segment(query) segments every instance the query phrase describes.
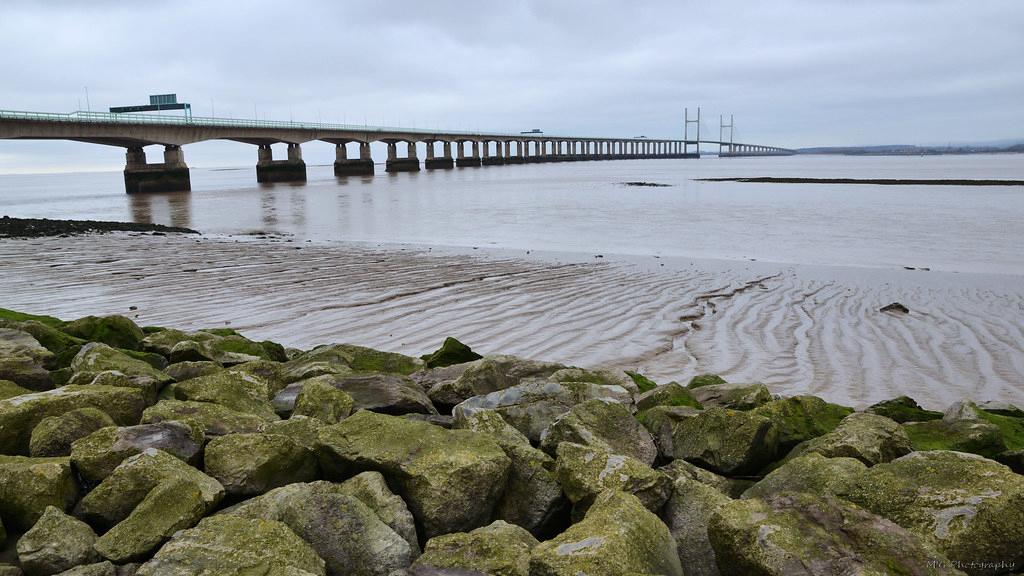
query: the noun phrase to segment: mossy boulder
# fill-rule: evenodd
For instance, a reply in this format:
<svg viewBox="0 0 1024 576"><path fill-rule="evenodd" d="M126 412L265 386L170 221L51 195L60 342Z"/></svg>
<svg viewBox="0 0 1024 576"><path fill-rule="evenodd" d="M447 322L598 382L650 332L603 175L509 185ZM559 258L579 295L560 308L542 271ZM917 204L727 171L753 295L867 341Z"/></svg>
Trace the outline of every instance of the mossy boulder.
<svg viewBox="0 0 1024 576"><path fill-rule="evenodd" d="M607 490L617 490L635 495L649 510L656 511L665 503L671 493L671 478L662 472L652 469L643 462L629 456L611 453L601 448L565 442L558 445L555 474L558 481L566 495L574 505L574 515L581 516L580 512L585 511L599 494Z"/></svg>
<svg viewBox="0 0 1024 576"><path fill-rule="evenodd" d="M602 448L612 453L630 456L648 465L652 465L658 454L657 449L649 432L636 420L628 409L618 402L595 399L578 404L556 419L542 435L541 448L553 455L561 442L573 442Z"/></svg>
<svg viewBox="0 0 1024 576"><path fill-rule="evenodd" d="M912 451L913 447L909 438L903 428L895 422L885 417L867 413L855 413L845 417L833 431L798 445L787 455L787 459L814 452L830 457L854 457L869 466L890 461Z"/></svg>
<svg viewBox="0 0 1024 576"><path fill-rule="evenodd" d="M264 423L257 432L268 434L275 434L287 436L299 445L314 451L317 445L320 430L327 424L318 419L300 415L293 415L290 419Z"/></svg>
<svg viewBox="0 0 1024 576"><path fill-rule="evenodd" d="M52 353L52 357L43 361L43 366L51 370L68 366L71 360L80 348L86 341L69 335L53 326L32 320L18 322L4 321L0 320L0 327L10 328L23 331L31 335L41 345Z"/></svg>
<svg viewBox="0 0 1024 576"><path fill-rule="evenodd" d="M333 378L333 385L350 396L354 400L353 410L364 409L387 414L398 415L413 413L428 414L437 414L438 412L427 395L411 378L400 374L367 373L363 374L342 375L323 378Z"/></svg>
<svg viewBox="0 0 1024 576"><path fill-rule="evenodd" d="M707 528L711 517L718 508L733 500L714 486L699 481L686 474L680 474L673 479L672 494L666 503L661 515L675 541L681 565L685 567L686 576L718 576L719 573L713 549L709 540Z"/></svg>
<svg viewBox="0 0 1024 576"><path fill-rule="evenodd" d="M581 574L599 575L654 574L665 576L682 576L683 572L674 540L667 527L633 495L616 491L609 491L598 496L584 518L553 539L544 542L533 548L530 559L530 576L577 576Z"/></svg>
<svg viewBox="0 0 1024 576"><path fill-rule="evenodd" d="M909 422L903 425L904 430L909 437L914 450L920 451L931 450L948 450L978 454L992 459L1006 450L1002 432L998 426L987 421L979 420L956 420L949 422L942 420L933 420L922 422Z"/></svg>
<svg viewBox="0 0 1024 576"><path fill-rule="evenodd" d="M142 329L128 318L119 315L101 316L87 316L67 323L61 326L61 330L70 335L91 342L99 342L115 348L121 348L129 350L142 350L142 342L146 336Z"/></svg>
<svg viewBox="0 0 1024 576"><path fill-rule="evenodd" d="M410 544L391 528L362 500L343 491L342 485L325 482L316 482L308 484L294 484L271 491L264 495L244 502L228 511L227 516L279 521L285 524L309 545L326 563L326 574L333 576L386 576L409 566L413 558Z"/></svg>
<svg viewBox="0 0 1024 576"><path fill-rule="evenodd" d="M948 575L960 574L934 547L911 532L883 518L837 498L806 493L783 493L768 498L732 501L718 508L709 520L708 535L723 576L778 575L836 576L854 574L918 575L923 574Z"/></svg>
<svg viewBox="0 0 1024 576"><path fill-rule="evenodd" d="M951 561L956 562L968 574L990 574L980 563L996 560L1019 566L1024 565L1024 549L1019 544L1024 541L1024 476L1016 474L1003 465L976 455L949 451L926 451L912 453L892 461L874 466L858 477L851 487L840 491L838 495L891 520L935 544Z"/></svg>
<svg viewBox="0 0 1024 576"><path fill-rule="evenodd" d="M632 394L639 394L640 390L633 379L624 371L613 369L589 369L574 367L560 369L548 376L547 380L553 382L583 382L605 386L613 386L625 389Z"/></svg>
<svg viewBox="0 0 1024 576"><path fill-rule="evenodd" d="M423 554L414 565L414 570L435 569L441 571L450 569L495 576L529 576L530 552L539 543L529 532L518 526L499 520L487 526L479 528L468 533L456 533L437 536L428 541Z"/></svg>
<svg viewBox="0 0 1024 576"><path fill-rule="evenodd" d="M69 411L57 416L49 416L40 421L33 429L30 440L30 455L36 457L59 456L69 456L72 443L104 427L117 425L109 415L97 408L86 407Z"/></svg>
<svg viewBox="0 0 1024 576"><path fill-rule="evenodd" d="M336 344L317 347L287 361L282 367L282 375L287 383L298 381L325 374L348 374L354 372L378 372L408 375L424 367L423 360L402 355L349 344Z"/></svg>
<svg viewBox="0 0 1024 576"><path fill-rule="evenodd" d="M674 458L673 434L677 424L701 413L700 409L687 406L655 406L636 414L637 420L650 432L661 457L670 460Z"/></svg>
<svg viewBox="0 0 1024 576"><path fill-rule="evenodd" d="M306 416L318 419L327 424L334 424L342 420L352 412L354 402L352 396L328 382L320 381L326 377L320 376L306 381L297 395L293 415Z"/></svg>
<svg viewBox="0 0 1024 576"><path fill-rule="evenodd" d="M482 358L482 356L471 350L471 348L453 337L447 337L444 341L439 349L428 355L421 357L427 368L432 368L443 367L470 362Z"/></svg>
<svg viewBox="0 0 1024 576"><path fill-rule="evenodd" d="M779 442L780 450L787 451L799 443L833 431L845 417L853 413L853 409L835 404L828 403L818 397L806 395L799 395L783 399L772 401L753 409L752 413L769 418L775 425L779 432Z"/></svg>
<svg viewBox="0 0 1024 576"><path fill-rule="evenodd" d="M277 420L276 414L272 419L262 415L241 412L216 403L170 400L162 400L148 408L142 413L141 423L148 424L170 421L192 422L199 426L206 437L222 436L227 434L257 432L264 424Z"/></svg>
<svg viewBox="0 0 1024 576"><path fill-rule="evenodd" d="M256 360L234 365L227 369L230 372L251 376L257 378L268 387L268 397L272 398L277 392L284 388L286 384L284 380L283 369L284 364L277 362L265 360Z"/></svg>
<svg viewBox="0 0 1024 576"><path fill-rule="evenodd" d="M854 458L842 457L828 458L817 453L808 454L788 460L785 464L774 470L743 493L742 498L763 498L783 492L807 492L815 494L833 494L843 490L856 480L867 468L862 462Z"/></svg>
<svg viewBox="0 0 1024 576"><path fill-rule="evenodd" d="M219 515L204 519L195 527L178 533L138 570L137 576L191 576L196 575L239 576L270 575L293 576L326 576L325 563L311 547L282 522L225 515Z"/></svg>
<svg viewBox="0 0 1024 576"><path fill-rule="evenodd" d="M398 496L391 492L382 474L371 471L361 473L347 480L337 487L338 493L356 498L372 510L380 520L386 524L409 544L411 558L415 559L421 552L414 519L405 502Z"/></svg>
<svg viewBox="0 0 1024 576"><path fill-rule="evenodd" d="M149 449L158 449L196 467L200 463L201 453L205 438L201 429L176 421L165 421L159 423L122 427L105 427L73 443L71 449L71 461L82 480L89 485L97 484L107 477L127 458L141 453Z"/></svg>
<svg viewBox="0 0 1024 576"><path fill-rule="evenodd" d="M134 576L136 570L139 565L133 564L118 566L108 561L104 561L91 564L81 565L59 574L59 576Z"/></svg>
<svg viewBox="0 0 1024 576"><path fill-rule="evenodd" d="M774 400L765 384L755 383L748 384L710 384L691 389L694 396L701 405L706 408L716 407L727 408L735 410L750 410Z"/></svg>
<svg viewBox="0 0 1024 576"><path fill-rule="evenodd" d="M8 530L23 531L30 529L42 516L48 507L52 506L62 511L68 510L78 498L78 487L73 475L69 459L65 457L49 458L31 458L20 456L0 456L0 516Z"/></svg>
<svg viewBox="0 0 1024 576"><path fill-rule="evenodd" d="M268 420L273 420L278 418L270 401L271 394L267 384L258 378L228 371L224 371L173 384L173 395L175 399L182 401L213 403L241 413L252 414Z"/></svg>
<svg viewBox="0 0 1024 576"><path fill-rule="evenodd" d="M140 454L127 458L113 472L79 502L75 509L76 516L107 530L97 541L96 550L108 560L120 563L144 558L176 532L192 526L216 506L224 494L224 489L217 481L167 453L151 448Z"/></svg>
<svg viewBox="0 0 1024 576"><path fill-rule="evenodd" d="M650 391L658 387L658 383L653 380L636 371L627 371L625 373L633 382L639 392L642 393Z"/></svg>
<svg viewBox="0 0 1024 576"><path fill-rule="evenodd" d="M213 439L206 445L204 460L206 473L222 484L229 495L250 496L261 494L271 489L295 482L308 482L317 478L317 462L313 453L284 435L252 433L248 434L231 434Z"/></svg>
<svg viewBox="0 0 1024 576"><path fill-rule="evenodd" d="M64 324L64 321L54 317L45 315L36 315L3 308L0 308L0 320L17 322L32 321L37 321L50 326L58 327Z"/></svg>
<svg viewBox="0 0 1024 576"><path fill-rule="evenodd" d="M516 386L528 379L545 379L566 367L561 364L530 360L507 355L485 357L470 364L457 380L449 382L442 382L430 389L429 396L436 405L448 407L458 404L472 397L484 395Z"/></svg>
<svg viewBox="0 0 1024 576"><path fill-rule="evenodd" d="M916 422L922 422L941 419L944 414L940 412L925 410L919 406L917 402L907 396L901 396L894 399L882 401L868 407L865 411L869 413L875 414L889 418L899 423Z"/></svg>
<svg viewBox="0 0 1024 576"><path fill-rule="evenodd" d="M408 504L426 539L442 533L471 530L486 523L504 488L508 477L510 461L501 448L489 435L463 430L448 430L429 424L363 410L335 425L326 427L321 432L318 450L321 464L326 471L346 476L358 471L373 470L380 471Z"/></svg>
<svg viewBox="0 0 1024 576"><path fill-rule="evenodd" d="M123 376L122 380L108 380L116 385L138 388L144 392L147 398L154 398L161 387L173 381L171 377L144 361L132 357L105 344L97 343L89 343L82 347L71 363L71 367L75 374L73 383L90 383L98 384L102 382L93 382L98 375L111 373Z"/></svg>
<svg viewBox="0 0 1024 576"><path fill-rule="evenodd" d="M57 507L49 506L34 526L19 539L16 547L19 563L27 576L50 576L84 564L99 562L100 558L93 547L97 536L87 524L66 514Z"/></svg>
<svg viewBox="0 0 1024 576"><path fill-rule="evenodd" d="M53 360L54 355L44 347L30 334L18 329L0 327L0 380L6 380L14 382L20 386L34 390L46 390L53 387L51 375L45 367Z"/></svg>
<svg viewBox="0 0 1024 576"><path fill-rule="evenodd" d="M211 361L224 366L230 366L260 359L277 361L281 362L287 360L281 347L250 340L235 332L220 332L213 330L203 330L189 333L172 329L166 329L161 331L147 335L143 343L146 350L158 353L168 358L173 362L198 361Z"/></svg>
<svg viewBox="0 0 1024 576"><path fill-rule="evenodd" d="M662 385L641 394L635 399L636 411L641 412L657 406L686 406L699 409L703 407L695 398L690 390L675 382Z"/></svg>
<svg viewBox="0 0 1024 576"><path fill-rule="evenodd" d="M0 327L0 357L24 357L36 364L42 366L53 358L53 353L45 347L31 334L22 330L5 327Z"/></svg>
<svg viewBox="0 0 1024 576"><path fill-rule="evenodd" d="M208 361L184 361L168 365L163 371L177 381L182 381L190 379L213 374L223 371L224 369L219 363Z"/></svg>
<svg viewBox="0 0 1024 576"><path fill-rule="evenodd" d="M693 389L705 386L712 385L727 384L728 382L720 376L715 374L700 374L692 377L687 386L688 388Z"/></svg>
<svg viewBox="0 0 1024 576"><path fill-rule="evenodd" d="M532 381L480 396L473 397L457 405L452 412L456 418L483 410L492 410L498 413L533 442L539 443L543 432L560 416L570 410L574 406L591 399L605 399L622 402L627 404L631 402L631 394L626 390L618 386L607 386L590 383L576 382L561 383Z"/></svg>
<svg viewBox="0 0 1024 576"><path fill-rule="evenodd" d="M32 391L26 388L24 388L9 380L0 380L0 400L4 400L18 396L32 393Z"/></svg>
<svg viewBox="0 0 1024 576"><path fill-rule="evenodd" d="M737 491L735 480L720 475L680 459L663 466L657 469L668 475L675 483L681 476L708 486L727 496L738 497L742 490Z"/></svg>
<svg viewBox="0 0 1024 576"><path fill-rule="evenodd" d="M0 453L13 454L28 454L32 431L44 418L61 415L72 410L89 407L96 408L106 413L119 425L128 425L137 423L146 405L143 393L138 389L90 385L86 386L66 386L53 390L17 396L0 401Z"/></svg>
<svg viewBox="0 0 1024 576"><path fill-rule="evenodd" d="M558 524L561 515L568 505L555 475L555 459L544 452L532 447L527 437L505 421L497 412L484 410L456 419L455 427L490 435L505 452L511 461L510 473L506 488L495 510L494 517L521 526L539 538L549 534Z"/></svg>
<svg viewBox="0 0 1024 576"><path fill-rule="evenodd" d="M779 433L773 422L768 418L749 412L719 408L712 408L690 417L682 419L675 423L672 434L672 457L679 459L684 459L718 473L728 475L741 475L754 473L773 460L777 449Z"/></svg>

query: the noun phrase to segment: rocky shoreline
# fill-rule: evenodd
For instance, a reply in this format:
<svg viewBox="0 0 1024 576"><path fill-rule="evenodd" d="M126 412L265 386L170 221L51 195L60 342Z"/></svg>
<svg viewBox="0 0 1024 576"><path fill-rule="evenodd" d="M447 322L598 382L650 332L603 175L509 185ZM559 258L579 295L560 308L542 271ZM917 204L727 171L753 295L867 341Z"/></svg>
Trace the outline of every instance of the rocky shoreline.
<svg viewBox="0 0 1024 576"><path fill-rule="evenodd" d="M781 397L761 383L728 383L713 374L661 385L636 372L593 370L508 356L480 356L454 338L420 358L343 343L301 350L249 339L227 328L190 331L137 325L125 316L87 317L69 321L0 309L0 564L0 575L147 576L222 575L505 575L1020 574L1024 558L1024 411L1008 403L960 401L943 412L927 411L905 396L858 411L811 396Z"/></svg>
<svg viewBox="0 0 1024 576"><path fill-rule="evenodd" d="M65 236L122 231L131 232L149 232L159 234L175 233L200 234L195 230L185 228L143 223L82 220L65 220L22 218L14 218L4 215L0 220L0 238L34 238L52 236Z"/></svg>

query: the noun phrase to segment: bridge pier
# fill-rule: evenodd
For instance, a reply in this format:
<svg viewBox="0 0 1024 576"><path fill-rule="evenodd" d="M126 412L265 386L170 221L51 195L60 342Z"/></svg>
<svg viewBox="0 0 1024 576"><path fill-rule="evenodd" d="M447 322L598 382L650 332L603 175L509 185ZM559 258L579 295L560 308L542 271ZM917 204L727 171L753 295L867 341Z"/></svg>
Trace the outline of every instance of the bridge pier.
<svg viewBox="0 0 1024 576"><path fill-rule="evenodd" d="M420 171L420 164L416 152L416 142L407 142L407 158L399 158L397 155L397 142L388 142L388 158L386 164L386 172L390 173L405 172L416 172Z"/></svg>
<svg viewBox="0 0 1024 576"><path fill-rule="evenodd" d="M425 168L429 170L438 169L452 169L456 165L451 153L451 142L443 141L443 156L439 158L435 156L434 146L436 142L427 142L427 157L424 163Z"/></svg>
<svg viewBox="0 0 1024 576"><path fill-rule="evenodd" d="M257 181L261 183L292 182L306 182L306 165L302 158L301 148L299 144L288 143L287 160L274 160L270 144L260 144L258 150L258 162L256 167Z"/></svg>
<svg viewBox="0 0 1024 576"><path fill-rule="evenodd" d="M465 141L458 143L458 157L456 161L456 166L461 167L480 167L482 164L479 152L479 144L476 140L471 142L472 148L471 156L465 156Z"/></svg>
<svg viewBox="0 0 1024 576"><path fill-rule="evenodd" d="M370 145L366 142L359 142L360 157L357 159L348 159L347 156L346 144L336 144L336 159L334 163L334 172L335 176L370 175L374 175L374 166L370 150Z"/></svg>
<svg viewBox="0 0 1024 576"><path fill-rule="evenodd" d="M182 151L179 146L170 145L165 147L163 163L147 164L145 152L142 147L136 147L128 148L126 155L126 166L124 170L125 193L175 192L191 190L189 169L185 163Z"/></svg>

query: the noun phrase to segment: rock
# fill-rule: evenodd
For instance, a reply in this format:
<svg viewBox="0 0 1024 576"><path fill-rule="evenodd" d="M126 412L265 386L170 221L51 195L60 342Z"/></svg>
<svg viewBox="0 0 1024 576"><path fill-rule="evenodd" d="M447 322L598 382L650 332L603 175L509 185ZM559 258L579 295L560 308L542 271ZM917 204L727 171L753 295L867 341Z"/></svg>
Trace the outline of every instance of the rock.
<svg viewBox="0 0 1024 576"><path fill-rule="evenodd" d="M893 461L872 466L858 478L851 488L839 492L839 496L889 519L933 543L952 561L969 574L989 574L993 572L976 563L998 561L1024 566L1024 549L1019 545L1024 539L1024 477L1014 473L1004 466L976 455L945 451L913 452Z"/></svg>
<svg viewBox="0 0 1024 576"><path fill-rule="evenodd" d="M352 397L344 391L337 388L329 382L322 381L323 378L332 378L329 376L321 376L305 381L296 399L293 415L306 416L319 419L326 424L334 424L342 420L352 412L354 401Z"/></svg>
<svg viewBox="0 0 1024 576"><path fill-rule="evenodd" d="M137 576L191 576L195 575L240 576L270 575L293 576L326 576L325 563L313 549L282 522L225 515L219 515L204 519L195 527L178 533L138 570Z"/></svg>
<svg viewBox="0 0 1024 576"><path fill-rule="evenodd" d="M295 482L308 482L316 479L317 473L316 459L312 452L283 435L256 433L221 436L210 441L205 449L205 472L222 484L228 495L251 496L261 494L271 489Z"/></svg>
<svg viewBox="0 0 1024 576"><path fill-rule="evenodd" d="M60 573L59 576L126 576L135 572L119 571L117 566L108 561L79 566Z"/></svg>
<svg viewBox="0 0 1024 576"><path fill-rule="evenodd" d="M837 428L829 433L800 444L794 448L786 458L787 460L800 455L815 452L827 457L853 457L870 466L895 459L913 450L910 440L900 425L885 417L866 413L854 413L842 420Z"/></svg>
<svg viewBox="0 0 1024 576"><path fill-rule="evenodd" d="M1024 409L1008 402L995 401L991 401L978 402L975 406L986 413L1017 418L1024 418Z"/></svg>
<svg viewBox="0 0 1024 576"><path fill-rule="evenodd" d="M4 400L18 396L28 394L30 394L32 391L26 388L19 386L13 382L8 380L0 380L0 400Z"/></svg>
<svg viewBox="0 0 1024 576"><path fill-rule="evenodd" d="M268 397L271 398L285 387L282 363L265 360L256 360L234 365L227 369L230 372L246 375L254 377L268 387L269 394Z"/></svg>
<svg viewBox="0 0 1024 576"><path fill-rule="evenodd" d="M933 450L948 450L978 454L992 459L1007 449L999 426L986 421L962 419L949 422L942 420L934 420L923 422L908 422L902 426L911 442L913 449L918 451Z"/></svg>
<svg viewBox="0 0 1024 576"><path fill-rule="evenodd" d="M15 531L25 531L34 526L50 505L62 511L68 510L78 498L78 487L73 477L69 458L31 458L19 456L0 456L0 514L7 529Z"/></svg>
<svg viewBox="0 0 1024 576"><path fill-rule="evenodd" d="M835 429L844 418L853 412L852 408L828 403L816 396L800 395L769 402L753 409L752 413L769 418L779 431L779 446L781 451L788 451L801 442L820 436Z"/></svg>
<svg viewBox="0 0 1024 576"><path fill-rule="evenodd" d="M644 393L653 390L658 387L656 382L644 376L638 372L632 371L625 371L625 375L629 376L637 388L638 392Z"/></svg>
<svg viewBox="0 0 1024 576"><path fill-rule="evenodd" d="M770 392L764 384L753 383L751 384L709 384L690 389L694 396L700 404L706 408L717 407L728 408L735 410L750 410L773 400Z"/></svg>
<svg viewBox="0 0 1024 576"><path fill-rule="evenodd" d="M17 385L35 391L50 390L53 386L52 376L41 364L26 356L6 356L0 355L0 380L5 380L13 382Z"/></svg>
<svg viewBox="0 0 1024 576"><path fill-rule="evenodd" d="M558 417L542 435L541 447L550 454L554 454L560 442L572 442L602 448L612 453L630 456L649 466L653 464L658 454L657 448L649 432L637 421L626 407L617 402L596 399L577 404L568 412Z"/></svg>
<svg viewBox="0 0 1024 576"><path fill-rule="evenodd" d="M432 387L446 381L449 385L458 379L468 368L472 366L472 363L464 363L443 367L431 368L420 370L409 375L409 376L423 391L429 391Z"/></svg>
<svg viewBox="0 0 1024 576"><path fill-rule="evenodd" d="M727 381L718 375L712 374L701 374L693 376L688 384L688 388L691 389L699 388L705 386L712 385L727 384Z"/></svg>
<svg viewBox="0 0 1024 576"><path fill-rule="evenodd" d="M13 454L28 454L32 430L46 417L57 416L76 409L92 407L103 411L120 425L128 425L137 423L145 406L145 400L141 391L128 388L101 386L69 386L53 390L18 396L0 401L0 453Z"/></svg>
<svg viewBox="0 0 1024 576"><path fill-rule="evenodd" d="M83 481L90 485L98 484L109 475L127 458L141 453L149 449L158 449L194 466L199 464L202 449L205 439L201 429L191 427L183 423L174 421L165 421L159 423L122 427L109 427L101 429L75 442L71 450L71 461Z"/></svg>
<svg viewBox="0 0 1024 576"><path fill-rule="evenodd" d="M272 395L266 383L256 377L229 371L225 371L177 383L173 387L174 398L181 401L214 403L238 412L255 415L267 420L275 420L277 417L270 399Z"/></svg>
<svg viewBox="0 0 1024 576"><path fill-rule="evenodd" d="M545 453L531 446L529 441L523 434L506 422L495 411L483 410L456 420L456 427L490 435L504 451L511 461L510 473L506 488L495 510L494 517L522 527L538 538L548 535L558 528L562 514L567 508L567 502L555 476L555 460Z"/></svg>
<svg viewBox="0 0 1024 576"><path fill-rule="evenodd" d="M523 359L513 356L487 356L470 364L460 377L452 383L443 382L429 390L430 399L439 406L450 407L460 403L472 397L488 394L518 385L527 379L540 379L548 377L565 367L564 365Z"/></svg>
<svg viewBox="0 0 1024 576"><path fill-rule="evenodd" d="M484 395L471 398L456 406L452 414L457 418L482 410L494 410L532 441L540 443L542 432L550 426L556 418L569 411L573 406L591 399L606 399L627 403L631 403L631 394L625 389L615 386L605 386L588 383L528 382Z"/></svg>
<svg viewBox="0 0 1024 576"><path fill-rule="evenodd" d="M372 510L376 516L409 544L410 552L410 558L414 559L419 556L421 552L413 516L402 498L392 493L388 487L383 476L378 472L364 472L347 480L337 487L338 493L356 498Z"/></svg>
<svg viewBox="0 0 1024 576"><path fill-rule="evenodd" d="M111 379L110 375L105 376L109 384L137 388L144 392L147 399L154 399L160 388L174 379L144 361L133 358L122 352L104 344L92 342L83 346L71 363L71 367L75 374L76 383L88 383L99 384L103 382L92 382L102 373L114 373L125 377L119 380Z"/></svg>
<svg viewBox="0 0 1024 576"><path fill-rule="evenodd" d="M40 421L33 430L30 439L30 455L34 457L61 456L69 456L73 442L107 426L116 426L115 422L104 412L96 408L86 407L66 412L58 416L49 416Z"/></svg>
<svg viewBox="0 0 1024 576"><path fill-rule="evenodd" d="M670 463L657 469L668 475L674 482L681 477L685 477L711 487L723 494L732 497L738 497L735 480L727 478L683 460L675 460Z"/></svg>
<svg viewBox="0 0 1024 576"><path fill-rule="evenodd" d="M805 492L822 495L831 495L843 490L853 482L866 470L866 466L858 459L843 457L828 458L816 453L808 454L788 460L785 464L774 470L743 493L742 498L764 498L784 492Z"/></svg>
<svg viewBox="0 0 1024 576"><path fill-rule="evenodd" d="M190 379L213 374L223 371L225 369L219 364L212 361L185 361L171 364L164 369L164 372L179 382Z"/></svg>
<svg viewBox="0 0 1024 576"><path fill-rule="evenodd" d="M553 539L540 544L533 549L530 559L530 576L577 576L581 574L599 575L652 574L667 576L679 576L683 574L674 540L667 527L634 496L622 492L610 491L599 495L584 518Z"/></svg>
<svg viewBox="0 0 1024 576"><path fill-rule="evenodd" d="M656 511L665 503L671 492L671 480L668 475L652 469L644 463L628 456L611 453L601 448L566 442L558 445L555 474L566 495L574 505L574 515L579 516L581 511L585 511L599 494L607 490L617 490L635 495L649 510Z"/></svg>
<svg viewBox="0 0 1024 576"><path fill-rule="evenodd" d="M426 367L431 368L443 367L470 362L482 358L482 356L474 352L466 345L452 337L448 337L444 341L440 348L431 354L422 357Z"/></svg>
<svg viewBox="0 0 1024 576"><path fill-rule="evenodd" d="M22 330L5 327L0 327L0 357L10 358L19 357L26 358L35 364L42 366L52 360L54 354L40 343L33 335Z"/></svg>
<svg viewBox="0 0 1024 576"><path fill-rule="evenodd" d="M671 382L667 384L662 385L643 393L636 398L635 404L638 412L650 409L656 406L686 406L699 409L702 408L701 404L696 400L691 391L675 382Z"/></svg>
<svg viewBox="0 0 1024 576"><path fill-rule="evenodd" d="M474 573L498 576L529 576L530 552L538 543L532 535L521 527L498 520L487 526L479 528L468 533L457 533L438 536L428 541L424 553L415 563L414 570L433 569L461 569Z"/></svg>
<svg viewBox="0 0 1024 576"><path fill-rule="evenodd" d="M778 442L778 431L771 420L753 413L719 408L712 408L694 416L683 419L675 423L672 435L673 458L684 459L718 473L726 475L754 474L774 459Z"/></svg>
<svg viewBox="0 0 1024 576"><path fill-rule="evenodd" d="M432 425L363 410L337 424L326 427L321 432L318 454L325 471L346 476L355 471L376 470L385 475L389 483L408 504L416 520L423 528L423 537L428 538L445 533L470 530L486 523L507 482L510 461L498 444L488 435L462 430L446 430Z"/></svg>
<svg viewBox="0 0 1024 576"><path fill-rule="evenodd" d="M146 409L141 420L144 424L157 423L168 421L193 421L200 426L206 437L222 436L227 434L257 432L265 424L277 419L276 415L272 418L254 414L240 412L215 403L168 400L163 400Z"/></svg>
<svg viewBox="0 0 1024 576"><path fill-rule="evenodd" d="M866 409L866 412L875 414L889 418L899 423L914 422L920 422L941 419L943 413L932 411L924 410L912 398L905 396L901 396L897 398L880 402L873 405Z"/></svg>
<svg viewBox="0 0 1024 576"><path fill-rule="evenodd" d="M287 361L282 368L282 374L286 383L298 381L325 374L349 374L353 372L378 372L408 375L422 368L424 364L422 360L398 354L385 352L348 344L335 344L337 345L320 346Z"/></svg>
<svg viewBox="0 0 1024 576"><path fill-rule="evenodd" d="M662 515L676 544L680 562L687 576L718 576L719 573L713 549L709 540L707 528L711 517L718 508L733 500L714 486L696 480L685 474L680 474L674 478L672 494L666 503Z"/></svg>
<svg viewBox="0 0 1024 576"><path fill-rule="evenodd" d="M0 564L0 576L23 576L23 573L21 569L15 566L4 564Z"/></svg>
<svg viewBox="0 0 1024 576"><path fill-rule="evenodd" d="M1019 474L1024 475L1024 450L1008 450L996 456L995 460L1007 466L1016 473Z"/></svg>
<svg viewBox="0 0 1024 576"><path fill-rule="evenodd" d="M27 576L48 576L65 571L80 565L98 562L100 558L93 548L97 536L86 523L65 514L62 510L49 505L37 523L17 541L18 560Z"/></svg>
<svg viewBox="0 0 1024 576"><path fill-rule="evenodd" d="M574 382L583 382L605 386L613 386L625 389L632 395L639 394L640 390L632 378L625 371L606 369L585 369L573 367L560 369L549 376L548 381L561 383Z"/></svg>
<svg viewBox="0 0 1024 576"><path fill-rule="evenodd" d="M114 348L120 348L130 350L142 350L142 342L146 336L140 327L127 317L117 315L103 317L87 316L63 325L60 329L70 335L91 342L98 342Z"/></svg>
<svg viewBox="0 0 1024 576"><path fill-rule="evenodd" d="M409 566L412 560L410 544L384 522L359 498L342 493L341 486L324 481L308 484L292 484L245 502L227 512L230 516L281 521L310 545L326 563L326 574L333 576L386 575Z"/></svg>
<svg viewBox="0 0 1024 576"><path fill-rule="evenodd" d="M655 406L637 414L637 420L650 432L661 457L670 460L674 458L673 434L678 423L701 413L700 409L684 406Z"/></svg>
<svg viewBox="0 0 1024 576"><path fill-rule="evenodd" d="M68 366L71 360L78 350L86 341L69 335L54 327L37 321L31 320L20 322L13 322L0 320L0 326L17 330L30 334L35 340L53 354L49 359L41 359L41 363L45 368L54 369Z"/></svg>
<svg viewBox="0 0 1024 576"><path fill-rule="evenodd" d="M718 508L711 518L708 534L723 575L746 576L752 574L805 575L812 576L863 574L924 574L949 575L960 574L934 548L914 534L887 520L836 498L805 493L785 493L762 500L756 499L732 501Z"/></svg>
<svg viewBox="0 0 1024 576"><path fill-rule="evenodd" d="M288 419L265 423L259 429L259 433L285 435L301 446L309 450L315 450L316 448L320 431L325 425L321 420L300 415L295 415Z"/></svg>
<svg viewBox="0 0 1024 576"><path fill-rule="evenodd" d="M134 560L144 557L177 531L192 526L216 506L224 494L224 489L217 481L165 452L150 448L140 454L127 458L102 482L79 502L75 509L76 516L102 528L109 528L96 543L96 550L110 561L121 562Z"/></svg>
<svg viewBox="0 0 1024 576"><path fill-rule="evenodd" d="M398 415L410 413L437 414L438 412L422 389L406 376L390 374L359 374L359 375L337 376L334 381L334 386L348 394L354 401L353 410L364 409L387 414Z"/></svg>
<svg viewBox="0 0 1024 576"><path fill-rule="evenodd" d="M894 302L879 309L879 311L885 313L887 312L897 314L909 314L910 310L904 305L898 302Z"/></svg>

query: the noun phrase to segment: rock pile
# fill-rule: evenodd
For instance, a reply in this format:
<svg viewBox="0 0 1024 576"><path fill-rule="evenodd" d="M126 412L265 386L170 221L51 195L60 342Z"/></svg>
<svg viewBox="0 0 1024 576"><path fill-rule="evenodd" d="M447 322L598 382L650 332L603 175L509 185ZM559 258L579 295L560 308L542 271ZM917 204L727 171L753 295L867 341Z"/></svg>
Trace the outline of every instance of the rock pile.
<svg viewBox="0 0 1024 576"><path fill-rule="evenodd" d="M812 396L776 397L762 383L731 384L713 375L659 385L636 373L585 369L506 356L480 356L451 337L435 352L419 359L344 343L297 351L221 329L193 331L138 326L124 316L88 317L69 322L0 309L0 576L372 575L376 576L823 575L1015 574L1024 570L1024 411L1010 404L959 402L943 413L924 410L910 398L896 398L858 412Z"/></svg>

